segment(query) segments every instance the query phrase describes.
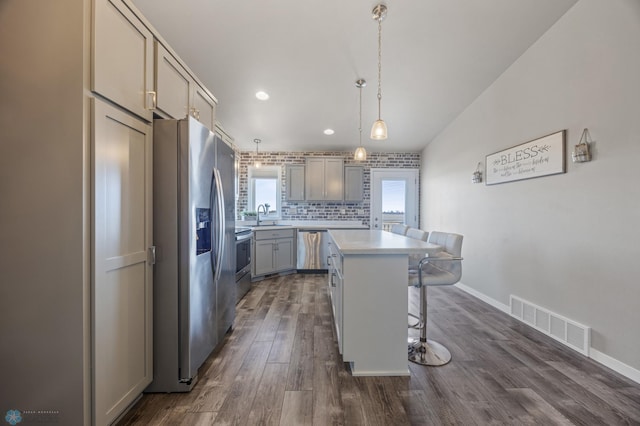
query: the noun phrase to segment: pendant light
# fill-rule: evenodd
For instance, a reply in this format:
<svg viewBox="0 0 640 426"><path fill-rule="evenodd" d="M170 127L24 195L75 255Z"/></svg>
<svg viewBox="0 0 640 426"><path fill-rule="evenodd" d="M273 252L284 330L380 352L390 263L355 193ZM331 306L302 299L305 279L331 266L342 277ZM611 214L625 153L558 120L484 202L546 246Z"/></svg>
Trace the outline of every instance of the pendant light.
<svg viewBox="0 0 640 426"><path fill-rule="evenodd" d="M358 79L356 82L356 86L359 90L359 129L358 127L359 133L359 145L354 154L354 160L359 161L365 161L367 157L366 149L362 145L362 88L366 86L366 81L363 79Z"/></svg>
<svg viewBox="0 0 640 426"><path fill-rule="evenodd" d="M262 140L257 138L252 141L256 144L256 158L254 163L254 167L259 168L263 165L261 163L259 160L259 156L258 158L259 153L258 151L258 147Z"/></svg>
<svg viewBox="0 0 640 426"><path fill-rule="evenodd" d="M381 117L381 42L381 23L387 15L387 7L383 4L377 4L372 11L372 18L378 22L378 90L377 94L378 106L378 118L373 124L370 137L375 140L383 140L387 139L387 125Z"/></svg>

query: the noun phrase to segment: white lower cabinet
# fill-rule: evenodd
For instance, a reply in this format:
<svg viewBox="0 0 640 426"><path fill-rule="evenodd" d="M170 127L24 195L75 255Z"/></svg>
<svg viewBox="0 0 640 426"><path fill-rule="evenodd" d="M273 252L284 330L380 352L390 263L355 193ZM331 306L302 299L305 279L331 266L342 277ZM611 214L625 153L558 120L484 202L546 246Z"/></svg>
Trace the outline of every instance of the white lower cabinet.
<svg viewBox="0 0 640 426"><path fill-rule="evenodd" d="M328 283L336 332L337 341L338 341L339 351L342 355L343 349L343 330L342 310L343 288L344 280L342 274L342 258L332 242L328 241L329 253L327 260L328 268Z"/></svg>
<svg viewBox="0 0 640 426"><path fill-rule="evenodd" d="M261 276L273 273L296 269L296 265L295 252L295 229L286 229L284 230L273 230L255 231L254 239L253 276Z"/></svg>

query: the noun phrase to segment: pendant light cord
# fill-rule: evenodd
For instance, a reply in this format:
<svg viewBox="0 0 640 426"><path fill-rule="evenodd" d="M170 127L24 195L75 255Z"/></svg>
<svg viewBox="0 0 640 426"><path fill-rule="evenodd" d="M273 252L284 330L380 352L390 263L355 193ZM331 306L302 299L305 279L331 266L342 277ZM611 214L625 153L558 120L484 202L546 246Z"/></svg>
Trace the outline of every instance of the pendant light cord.
<svg viewBox="0 0 640 426"><path fill-rule="evenodd" d="M382 119L381 118L381 29L382 15L378 19L378 90L377 94L378 104L378 111L379 109L378 120Z"/></svg>
<svg viewBox="0 0 640 426"><path fill-rule="evenodd" d="M362 84L360 84L359 89L359 146L362 146Z"/></svg>

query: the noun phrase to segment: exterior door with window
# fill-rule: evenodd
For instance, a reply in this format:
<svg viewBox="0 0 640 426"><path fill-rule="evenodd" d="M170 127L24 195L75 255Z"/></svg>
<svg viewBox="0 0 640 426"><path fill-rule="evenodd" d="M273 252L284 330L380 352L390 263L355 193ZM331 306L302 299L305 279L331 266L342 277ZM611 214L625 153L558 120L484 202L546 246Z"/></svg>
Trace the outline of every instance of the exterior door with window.
<svg viewBox="0 0 640 426"><path fill-rule="evenodd" d="M394 223L403 223L411 227L418 228L418 212L419 200L418 187L419 169L371 169L371 206L370 229L375 230L389 230Z"/></svg>

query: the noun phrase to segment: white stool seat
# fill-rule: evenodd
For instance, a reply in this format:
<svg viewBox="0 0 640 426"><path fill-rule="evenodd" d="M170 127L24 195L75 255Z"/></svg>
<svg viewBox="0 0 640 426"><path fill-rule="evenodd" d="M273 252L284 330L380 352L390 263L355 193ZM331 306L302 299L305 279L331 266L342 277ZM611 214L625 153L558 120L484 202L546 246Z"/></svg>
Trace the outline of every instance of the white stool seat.
<svg viewBox="0 0 640 426"><path fill-rule="evenodd" d="M453 285L459 281L462 273L461 260L462 235L439 232L432 232L427 241L443 246L443 251L429 257L425 257L420 260L417 267L409 269L408 279L409 285L420 288L420 314L419 318L420 338L409 345L409 360L415 363L432 366L438 366L446 364L451 360L451 355L447 348L437 342L427 339L426 333L427 303L427 286Z"/></svg>

